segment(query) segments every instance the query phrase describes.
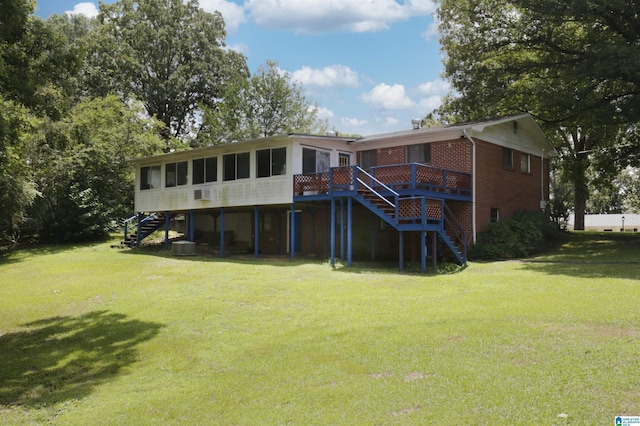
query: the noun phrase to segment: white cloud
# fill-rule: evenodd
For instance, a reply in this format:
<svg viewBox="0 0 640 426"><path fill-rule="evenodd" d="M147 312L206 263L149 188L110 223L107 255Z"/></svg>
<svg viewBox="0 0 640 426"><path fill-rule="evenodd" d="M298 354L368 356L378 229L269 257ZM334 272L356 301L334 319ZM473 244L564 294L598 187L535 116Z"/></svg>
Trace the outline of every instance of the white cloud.
<svg viewBox="0 0 640 426"><path fill-rule="evenodd" d="M400 122L400 120L394 117L388 116L382 118L383 123L388 126L394 126Z"/></svg>
<svg viewBox="0 0 640 426"><path fill-rule="evenodd" d="M91 2L81 2L74 6L73 10L65 11L64 14L75 15L84 15L90 18L96 17L98 15L99 11L95 4Z"/></svg>
<svg viewBox="0 0 640 426"><path fill-rule="evenodd" d="M364 126L369 123L368 122L367 120L360 120L356 118L352 118L344 117L340 120L346 124L355 127L360 127Z"/></svg>
<svg viewBox="0 0 640 426"><path fill-rule="evenodd" d="M427 98L421 99L418 104L418 112L423 116L431 112L435 109L441 106L442 102L442 96L434 95Z"/></svg>
<svg viewBox="0 0 640 426"><path fill-rule="evenodd" d="M292 30L298 33L318 33L330 31L363 32L377 31L389 28L392 23L430 14L437 9L433 0L412 0L401 2L394 0L328 0L324 1L312 0L248 0L245 4L246 9L256 23L268 28Z"/></svg>
<svg viewBox="0 0 640 426"><path fill-rule="evenodd" d="M244 7L230 1L220 0L199 0L200 7L207 12L212 13L218 10L224 18L226 30L232 33L238 29L239 25L247 21Z"/></svg>
<svg viewBox="0 0 640 426"><path fill-rule="evenodd" d="M319 107L321 108L317 108L317 118L322 120L325 119L331 119L335 117L335 116L332 110L328 109L329 108Z"/></svg>
<svg viewBox="0 0 640 426"><path fill-rule="evenodd" d="M250 50L249 46L243 43L239 43L232 45L226 47L230 50L232 50L245 55L245 56L249 56Z"/></svg>
<svg viewBox="0 0 640 426"><path fill-rule="evenodd" d="M370 92L363 94L362 98L364 102L376 108L384 110L402 110L411 109L415 107L414 103L408 96L403 85L397 84L390 86L383 83L373 88Z"/></svg>
<svg viewBox="0 0 640 426"><path fill-rule="evenodd" d="M423 83L419 85L418 90L421 95L427 95L425 96L434 95L443 95L449 92L450 88L450 84L446 81L441 79L439 79L432 81Z"/></svg>
<svg viewBox="0 0 640 426"><path fill-rule="evenodd" d="M439 31L438 30L438 26L437 22L431 22L427 27L423 33L421 34L426 41L438 41L440 37Z"/></svg>
<svg viewBox="0 0 640 426"><path fill-rule="evenodd" d="M305 66L298 70L294 71L292 75L293 79L299 82L306 87L319 87L323 88L336 87L359 87L359 78L358 73L352 70L348 66L340 65L332 65L319 69L315 69Z"/></svg>

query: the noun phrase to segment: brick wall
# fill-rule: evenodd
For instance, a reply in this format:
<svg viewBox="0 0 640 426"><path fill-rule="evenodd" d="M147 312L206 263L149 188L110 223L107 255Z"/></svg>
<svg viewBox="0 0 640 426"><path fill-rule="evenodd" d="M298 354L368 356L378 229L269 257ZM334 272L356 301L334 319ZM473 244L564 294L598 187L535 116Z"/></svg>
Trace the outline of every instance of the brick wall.
<svg viewBox="0 0 640 426"><path fill-rule="evenodd" d="M376 161L378 166L389 165L402 164L406 162L406 149L403 145L399 147L393 147L381 149L376 149Z"/></svg>
<svg viewBox="0 0 640 426"><path fill-rule="evenodd" d="M431 165L435 167L472 173L472 145L467 139L457 139L448 141L431 143Z"/></svg>
<svg viewBox="0 0 640 426"><path fill-rule="evenodd" d="M541 188L541 161L540 156L530 155L530 173L525 173L520 170L521 153L516 150L513 151L513 170L507 170L502 167L502 147L482 141L477 140L476 160L477 164L476 177L476 211L477 229L479 233L490 221L491 215L491 208L498 208L500 218L506 218L519 210L539 210L542 197ZM544 199L548 199L548 172L549 162L545 159L544 166Z"/></svg>
<svg viewBox="0 0 640 426"><path fill-rule="evenodd" d="M431 143L431 165L435 167L461 171L471 173L472 167L472 150L471 145L467 139L456 139L451 141L435 142ZM378 166L402 164L407 162L407 154L406 146L399 146L397 147L381 148L376 150L376 162Z"/></svg>

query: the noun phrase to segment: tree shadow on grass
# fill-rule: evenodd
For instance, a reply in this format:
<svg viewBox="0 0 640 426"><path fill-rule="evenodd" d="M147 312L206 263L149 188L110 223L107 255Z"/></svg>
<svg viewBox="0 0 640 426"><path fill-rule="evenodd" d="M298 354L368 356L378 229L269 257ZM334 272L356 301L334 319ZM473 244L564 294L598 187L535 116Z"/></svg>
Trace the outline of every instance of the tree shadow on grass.
<svg viewBox="0 0 640 426"><path fill-rule="evenodd" d="M582 232L570 234L566 242L552 253L539 256L524 261L526 269L553 275L563 275L588 278L615 278L640 279L640 234Z"/></svg>
<svg viewBox="0 0 640 426"><path fill-rule="evenodd" d="M36 256L51 255L73 250L84 247L90 247L106 243L113 240L112 236L107 236L93 241L76 243L69 243L49 244L47 243L21 244L9 247L0 247L0 265L14 263Z"/></svg>
<svg viewBox="0 0 640 426"><path fill-rule="evenodd" d="M126 315L101 311L95 311L76 317L55 317L24 324L25 330L0 336L0 405L46 406L86 396L97 386L117 376L126 367L137 361L136 345L155 337L163 326L157 323L128 319Z"/></svg>

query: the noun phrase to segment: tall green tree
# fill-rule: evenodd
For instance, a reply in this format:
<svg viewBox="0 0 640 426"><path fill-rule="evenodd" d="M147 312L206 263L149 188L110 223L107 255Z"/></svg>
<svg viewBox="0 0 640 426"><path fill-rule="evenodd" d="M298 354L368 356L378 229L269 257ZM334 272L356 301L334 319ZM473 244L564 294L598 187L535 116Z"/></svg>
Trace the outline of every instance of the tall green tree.
<svg viewBox="0 0 640 426"><path fill-rule="evenodd" d="M103 96L109 93L116 93L125 97L134 97L143 103L148 114L161 120L171 135L180 138L190 137L197 123L200 107L214 108L223 97L225 84L241 77L248 78L248 71L244 56L225 47L226 35L224 21L220 13L207 13L200 8L197 0L121 0L110 5L101 4L98 19L100 24L88 52L87 78L86 83L94 95Z"/></svg>
<svg viewBox="0 0 640 426"><path fill-rule="evenodd" d="M614 148L627 127L639 119L640 89L637 70L640 65L640 18L638 14L627 12L638 6L636 1L554 0L442 0L438 11L442 48L445 53L445 77L450 80L455 96L449 96L440 112L445 116L451 114L461 120L471 120L483 117L526 112L531 112L540 122L564 159L561 164L574 184L576 229L583 229L589 183L586 172L603 148ZM602 160L600 167L619 167L622 163ZM610 173L615 174L617 169L611 168Z"/></svg>
<svg viewBox="0 0 640 426"><path fill-rule="evenodd" d="M133 208L133 171L127 160L135 157L152 155L160 152L165 143L159 138L159 130L163 125L154 119L146 118L142 105L134 102L124 103L115 94L107 97L87 100L78 103L62 121L43 121L40 131L40 136L34 140L29 150L30 162L40 194L30 211L32 231L42 240L55 242L85 240L102 236L111 229L115 221L130 214Z"/></svg>
<svg viewBox="0 0 640 426"><path fill-rule="evenodd" d="M294 81L289 73L282 72L275 61L267 61L265 66L260 66L248 82L239 81L233 85L229 85L223 102L216 107L207 109L203 121L202 129L198 141L200 145L223 143L270 136L286 133L316 133L326 131L327 123L317 117L317 106L305 97L299 84Z"/></svg>
<svg viewBox="0 0 640 426"><path fill-rule="evenodd" d="M27 217L26 213L38 194L25 153L30 137L34 133L33 122L26 108L14 102L5 100L0 97L0 244L16 242L19 238Z"/></svg>

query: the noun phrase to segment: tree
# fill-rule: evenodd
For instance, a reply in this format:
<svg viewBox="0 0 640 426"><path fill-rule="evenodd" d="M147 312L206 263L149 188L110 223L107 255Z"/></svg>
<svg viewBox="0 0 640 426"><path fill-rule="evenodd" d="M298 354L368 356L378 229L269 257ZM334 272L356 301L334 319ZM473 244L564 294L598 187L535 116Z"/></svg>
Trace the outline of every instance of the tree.
<svg viewBox="0 0 640 426"><path fill-rule="evenodd" d="M30 212L33 222L31 231L39 236L41 240L58 242L84 240L102 236L112 228L114 220L130 214L134 208L131 189L133 185L133 169L128 163L129 159L159 153L164 145L158 134L161 123L153 119L146 118L141 103L124 103L117 96L112 96L82 101L73 108L65 119L58 121L43 121L39 136L30 147L30 162L40 194Z"/></svg>
<svg viewBox="0 0 640 426"><path fill-rule="evenodd" d="M19 239L20 231L26 219L26 212L38 194L35 187L24 153L28 138L33 130L27 109L22 106L10 101L3 100L0 95L0 213L0 245L9 242L15 242Z"/></svg>
<svg viewBox="0 0 640 426"><path fill-rule="evenodd" d="M53 118L60 118L67 105L66 101L73 91L74 87L68 85L70 81L74 81L81 69L82 59L77 49L68 43L65 36L53 22L30 15L25 21L21 32L16 30L10 34L9 39L0 40L0 91L7 99L15 101L29 108L32 112L41 116L46 115Z"/></svg>
<svg viewBox="0 0 640 426"><path fill-rule="evenodd" d="M203 11L196 0L122 0L111 5L101 4L98 19L100 24L89 49L86 83L90 88L93 95L102 96L114 92L127 98L132 97L142 101L148 114L161 120L170 134L178 138L191 136L201 107L214 108L223 97L225 84L238 78L248 78L248 72L244 56L225 47L225 36L224 21L219 12L212 14Z"/></svg>
<svg viewBox="0 0 640 426"><path fill-rule="evenodd" d="M538 119L561 154L562 164L574 184L576 229L583 229L588 191L587 169L592 165L589 154L607 148L613 148L626 128L639 119L640 88L637 70L640 65L640 35L637 29L640 23L638 14L628 13L629 2L616 1L603 3L597 0L512 0L507 2L494 0L442 0L438 13L443 49L446 53L445 74L458 96L449 96L440 113L453 114L460 120L471 120L491 116L530 112ZM610 64L622 64L619 68Z"/></svg>
<svg viewBox="0 0 640 426"><path fill-rule="evenodd" d="M290 74L281 72L276 62L267 60L266 66L260 66L248 82L239 81L235 84L228 87L223 102L215 108L206 110L198 143L201 145L231 142L294 132L301 133L323 132L327 127L327 123L317 118L317 105L312 104L303 94L301 86L293 81Z"/></svg>

